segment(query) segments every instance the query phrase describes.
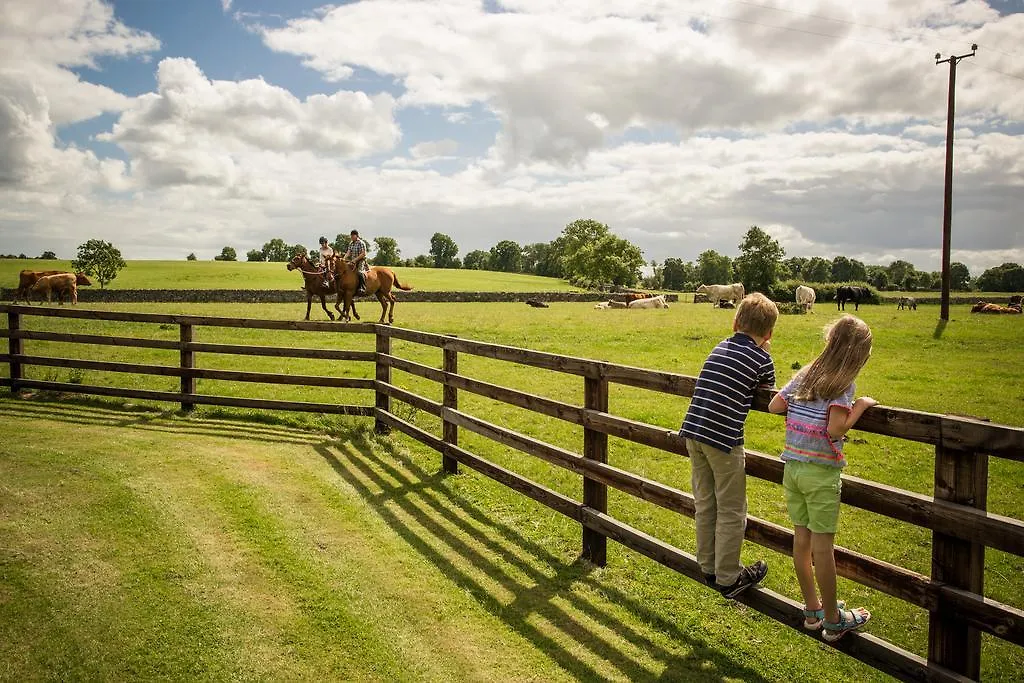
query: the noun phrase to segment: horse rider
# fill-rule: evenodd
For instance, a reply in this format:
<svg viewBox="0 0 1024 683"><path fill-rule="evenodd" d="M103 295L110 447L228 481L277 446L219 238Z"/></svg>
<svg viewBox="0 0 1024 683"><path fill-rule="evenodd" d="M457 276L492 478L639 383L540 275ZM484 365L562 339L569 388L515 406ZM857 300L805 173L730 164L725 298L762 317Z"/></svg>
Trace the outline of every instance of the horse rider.
<svg viewBox="0 0 1024 683"><path fill-rule="evenodd" d="M360 239L358 231L353 229L350 234L351 242L343 259L349 263L348 268L355 268L358 278L358 284L357 289L354 295L358 296L365 293L365 273L370 269L366 262L367 252L365 243Z"/></svg>
<svg viewBox="0 0 1024 683"><path fill-rule="evenodd" d="M324 271L324 277L323 284L325 288L330 288L334 277L335 263L337 256L335 249L329 243L325 236L320 236L319 241L320 247L319 251L320 257L321 267Z"/></svg>

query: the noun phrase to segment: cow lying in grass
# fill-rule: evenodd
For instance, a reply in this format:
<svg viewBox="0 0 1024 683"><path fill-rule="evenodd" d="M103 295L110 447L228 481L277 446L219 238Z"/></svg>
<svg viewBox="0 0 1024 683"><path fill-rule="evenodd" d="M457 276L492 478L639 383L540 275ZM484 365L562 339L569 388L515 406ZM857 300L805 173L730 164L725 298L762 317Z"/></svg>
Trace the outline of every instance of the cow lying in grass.
<svg viewBox="0 0 1024 683"><path fill-rule="evenodd" d="M1020 304L1006 306L980 301L972 307L971 312L974 313L999 314L1022 314L1022 308Z"/></svg>
<svg viewBox="0 0 1024 683"><path fill-rule="evenodd" d="M657 296L633 300L628 303L628 308L633 309L668 309L669 306L665 299L664 295L659 295Z"/></svg>
<svg viewBox="0 0 1024 683"><path fill-rule="evenodd" d="M85 284L91 284L84 275L69 273L61 273L40 277L30 288L29 295L38 295L41 303L44 294L48 303L52 303L53 294L57 293L59 305L63 305L66 295L70 298L71 304L77 304L77 286L80 278L85 280Z"/></svg>

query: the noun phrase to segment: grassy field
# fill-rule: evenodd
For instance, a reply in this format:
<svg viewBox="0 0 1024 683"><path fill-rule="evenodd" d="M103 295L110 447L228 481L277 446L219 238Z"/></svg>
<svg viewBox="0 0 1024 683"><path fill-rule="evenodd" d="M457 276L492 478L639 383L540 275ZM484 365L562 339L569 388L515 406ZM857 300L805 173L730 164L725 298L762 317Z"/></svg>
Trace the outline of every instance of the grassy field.
<svg viewBox="0 0 1024 683"><path fill-rule="evenodd" d="M799 677L882 681L884 677L611 543L607 569L579 565L579 528L475 474L441 477L438 454L401 436L379 440L367 433L365 420L204 409L184 418L171 407L71 401L58 409L40 400L3 400L0 428L0 533L12 541L0 545L0 663L2 679L40 678L59 670L64 678L185 677L202 667L214 679L313 677L424 680L789 680ZM892 307L864 306L859 313L875 330L874 354L858 381L858 391L889 405L935 412L969 414L1023 427L1024 373L1020 318L971 316L966 306L953 306L950 324L939 326L936 309L897 313ZM731 312L683 303L665 311L596 311L588 304L554 304L547 310L516 304L398 304L397 321L403 326L541 350L695 375L710 348L730 330ZM930 495L933 451L924 446L855 431L848 448L849 474ZM930 534L915 527L847 507L836 542L844 546L924 573L930 573ZM840 581L841 597L873 610L870 632L920 654L926 649L927 613L848 581ZM582 379L462 355L459 373L579 404ZM462 393L459 408L579 453L580 428ZM821 328L835 312L820 306L814 315L782 317L772 347L781 383L821 347ZM611 491L610 514L692 553L693 522ZM612 438L610 460L615 465L689 491L688 460ZM200 329L197 341L372 349L371 336ZM675 430L687 400L615 385L611 392L611 412ZM465 433L459 439L465 447L565 494L580 497L577 477ZM199 367L372 377L372 366L200 355ZM372 404L372 393L199 381L200 392ZM986 559L986 596L1024 608L1024 559L989 550ZM989 510L1024 519L1024 478L1019 464L992 460ZM145 305L148 312L300 319L301 305ZM24 327L177 339L177 328L33 319ZM31 367L29 377L173 390L178 381ZM1024 650L985 638L983 680L1013 681L1024 665ZM772 483L749 481L750 514L788 526L781 491ZM782 444L781 418L753 413L748 421L747 448L777 454ZM772 567L766 585L793 598L799 595L789 558L748 545L744 559L766 558ZM174 365L176 353L107 348L75 350L76 356ZM440 351L396 341L394 354L439 367ZM394 382L440 401L436 385L396 371ZM438 432L435 419L396 404L399 415ZM73 354L59 343L29 343L29 352L45 355Z"/></svg>
<svg viewBox="0 0 1024 683"><path fill-rule="evenodd" d="M286 263L140 260L127 262L127 266L106 287L110 289L292 289L303 284L299 273L287 271ZM563 280L530 275L470 270L456 270L425 268L394 268L402 283L424 291L508 291L527 292L550 291L580 291ZM45 270L71 270L71 262L64 260L49 261L10 259L0 259L0 287L16 288L18 281L18 274L22 269Z"/></svg>

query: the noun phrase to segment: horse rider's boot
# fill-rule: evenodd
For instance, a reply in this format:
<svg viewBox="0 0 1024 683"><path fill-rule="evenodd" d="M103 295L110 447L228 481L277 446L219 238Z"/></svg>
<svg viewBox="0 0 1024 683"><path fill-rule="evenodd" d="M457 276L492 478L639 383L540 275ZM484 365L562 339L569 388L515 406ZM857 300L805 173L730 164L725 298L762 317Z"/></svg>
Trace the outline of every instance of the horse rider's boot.
<svg viewBox="0 0 1024 683"><path fill-rule="evenodd" d="M362 271L358 271L358 285L357 290L355 294L358 296L365 294L365 276Z"/></svg>

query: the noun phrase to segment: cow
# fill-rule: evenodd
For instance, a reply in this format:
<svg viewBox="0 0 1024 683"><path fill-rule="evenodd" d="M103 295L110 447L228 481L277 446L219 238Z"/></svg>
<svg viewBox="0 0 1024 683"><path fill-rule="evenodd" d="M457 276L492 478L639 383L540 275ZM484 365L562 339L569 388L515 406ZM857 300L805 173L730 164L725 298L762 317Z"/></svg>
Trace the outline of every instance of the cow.
<svg viewBox="0 0 1024 683"><path fill-rule="evenodd" d="M971 309L971 313L1000 314L1022 314L1022 309L1020 305L1003 306L1001 305L979 301Z"/></svg>
<svg viewBox="0 0 1024 683"><path fill-rule="evenodd" d="M48 303L52 302L52 294L57 293L59 305L63 305L65 296L69 295L72 304L77 304L77 275L70 273L59 273L40 277L29 290L29 295L38 295L41 301L44 294Z"/></svg>
<svg viewBox="0 0 1024 683"><path fill-rule="evenodd" d="M904 296L899 298L898 303L898 310L917 310L917 303L915 298L911 297L906 297Z"/></svg>
<svg viewBox="0 0 1024 683"><path fill-rule="evenodd" d="M16 303L20 300L24 299L27 303L31 303L28 297L29 292L39 279L46 276L62 274L68 274L67 271L59 271L57 270L45 271L21 270L19 274L19 284L14 294L13 302ZM91 286L91 282L84 273L79 272L75 274L76 278L76 286Z"/></svg>
<svg viewBox="0 0 1024 683"><path fill-rule="evenodd" d="M855 305L855 310L859 310L859 303L867 301L870 297L870 292L866 287L843 285L836 289L837 310L845 310L845 304L852 301Z"/></svg>
<svg viewBox="0 0 1024 683"><path fill-rule="evenodd" d="M527 299L526 302L529 306L536 308L549 308L548 304L542 301L535 299Z"/></svg>
<svg viewBox="0 0 1024 683"><path fill-rule="evenodd" d="M657 296L633 300L628 303L628 308L633 309L668 309L669 306L665 299L664 295L659 295Z"/></svg>
<svg viewBox="0 0 1024 683"><path fill-rule="evenodd" d="M709 301L716 305L722 300L729 300L737 303L745 296L745 291L742 283L736 283L729 285L708 285L702 284L697 287L694 294L705 293Z"/></svg>
<svg viewBox="0 0 1024 683"><path fill-rule="evenodd" d="M1008 304L1012 306L1017 304L1018 306L1022 305L1022 295L1014 295L1009 298Z"/></svg>
<svg viewBox="0 0 1024 683"><path fill-rule="evenodd" d="M607 303L609 308L621 308L623 309L628 307L628 303L626 302L614 300L609 300Z"/></svg>
<svg viewBox="0 0 1024 683"><path fill-rule="evenodd" d="M797 304L802 306L806 311L810 311L816 299L816 294L814 289L810 287L802 285L798 285L795 291L795 300Z"/></svg>

